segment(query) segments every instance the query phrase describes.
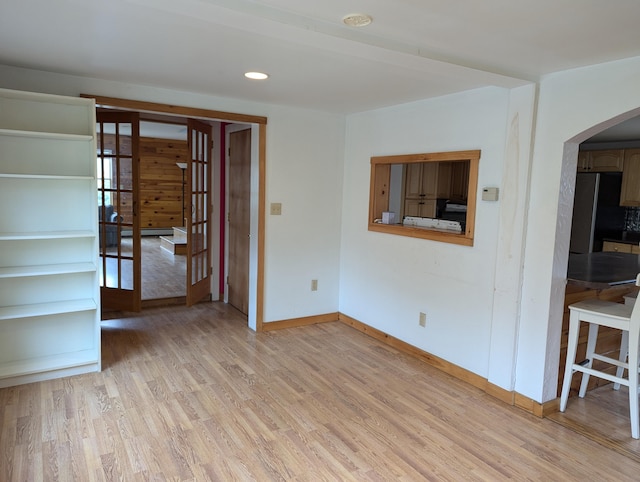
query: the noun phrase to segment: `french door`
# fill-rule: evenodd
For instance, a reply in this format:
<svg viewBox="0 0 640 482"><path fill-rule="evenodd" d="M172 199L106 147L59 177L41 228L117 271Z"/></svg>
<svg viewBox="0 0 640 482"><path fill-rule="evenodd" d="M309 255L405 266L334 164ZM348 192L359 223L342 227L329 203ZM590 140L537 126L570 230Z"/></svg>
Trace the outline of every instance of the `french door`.
<svg viewBox="0 0 640 482"><path fill-rule="evenodd" d="M210 296L211 292L211 255L210 251L211 215L210 188L212 142L211 137L211 126L189 118L188 123L188 141L190 156L187 175L190 206L186 216L187 224L187 305L190 306Z"/></svg>
<svg viewBox="0 0 640 482"><path fill-rule="evenodd" d="M99 218L99 238L101 302L104 308L117 310L140 311L141 303L141 255L139 219L137 208L139 178L138 165L139 115L134 112L99 112L97 114L97 166Z"/></svg>

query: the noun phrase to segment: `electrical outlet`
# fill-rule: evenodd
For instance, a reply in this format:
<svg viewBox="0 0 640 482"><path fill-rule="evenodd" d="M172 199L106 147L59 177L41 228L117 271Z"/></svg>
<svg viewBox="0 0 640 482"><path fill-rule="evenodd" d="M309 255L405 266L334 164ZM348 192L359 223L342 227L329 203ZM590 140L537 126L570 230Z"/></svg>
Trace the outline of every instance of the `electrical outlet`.
<svg viewBox="0 0 640 482"><path fill-rule="evenodd" d="M270 208L270 214L273 215L281 215L282 213L282 204L280 203L271 203Z"/></svg>
<svg viewBox="0 0 640 482"><path fill-rule="evenodd" d="M318 289L318 280L314 279L312 280L311 281L311 291L317 291Z"/></svg>
<svg viewBox="0 0 640 482"><path fill-rule="evenodd" d="M422 327L426 327L426 313L422 312L420 312L419 317L419 325Z"/></svg>

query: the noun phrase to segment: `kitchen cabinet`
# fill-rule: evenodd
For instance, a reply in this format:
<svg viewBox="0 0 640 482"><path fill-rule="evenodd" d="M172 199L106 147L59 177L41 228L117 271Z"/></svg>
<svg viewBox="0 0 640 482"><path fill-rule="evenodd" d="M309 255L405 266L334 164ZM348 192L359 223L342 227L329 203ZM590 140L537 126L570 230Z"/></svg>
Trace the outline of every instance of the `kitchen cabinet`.
<svg viewBox="0 0 640 482"><path fill-rule="evenodd" d="M463 162L452 162L452 167L449 199L454 202L460 202L466 204L468 195L469 173L469 163Z"/></svg>
<svg viewBox="0 0 640 482"><path fill-rule="evenodd" d="M469 162L448 162L428 163L407 164L405 171L404 190L404 206L403 216L436 217L436 199L445 199L455 202L466 204L468 195L469 175Z"/></svg>
<svg viewBox="0 0 640 482"><path fill-rule="evenodd" d="M93 100L0 89L0 243L0 387L8 386L100 370L100 306L98 272L97 202L95 118L95 105Z"/></svg>
<svg viewBox="0 0 640 482"><path fill-rule="evenodd" d="M443 199L447 199L452 202L465 204L468 196L469 168L469 164L465 162L440 162L438 168L438 182L437 197Z"/></svg>
<svg viewBox="0 0 640 482"><path fill-rule="evenodd" d="M448 199L451 194L452 170L452 162L440 162L438 166L437 179L438 179L437 186L437 198L444 199Z"/></svg>
<svg viewBox="0 0 640 482"><path fill-rule="evenodd" d="M603 241L603 247L602 252L613 252L628 253L632 253L632 245L627 243L623 243L610 241Z"/></svg>
<svg viewBox="0 0 640 482"><path fill-rule="evenodd" d="M432 218L436 216L436 200L416 199L405 199L404 206L404 216L428 217Z"/></svg>
<svg viewBox="0 0 640 482"><path fill-rule="evenodd" d="M611 150L583 151L579 151L578 158L578 172L623 172L624 158L624 149L613 149Z"/></svg>
<svg viewBox="0 0 640 482"><path fill-rule="evenodd" d="M438 171L438 163L415 163L406 166L405 177L405 198L422 198L435 199L437 191Z"/></svg>
<svg viewBox="0 0 640 482"><path fill-rule="evenodd" d="M629 206L636 207L640 206L640 149L625 149L624 156L624 164L620 200L620 206Z"/></svg>
<svg viewBox="0 0 640 482"><path fill-rule="evenodd" d="M616 252L623 253L640 254L640 245L636 244L625 243L612 241L604 241L602 252Z"/></svg>
<svg viewBox="0 0 640 482"><path fill-rule="evenodd" d="M438 193L438 163L418 163L408 164L405 170L404 193L403 216L435 217L436 211L436 200Z"/></svg>

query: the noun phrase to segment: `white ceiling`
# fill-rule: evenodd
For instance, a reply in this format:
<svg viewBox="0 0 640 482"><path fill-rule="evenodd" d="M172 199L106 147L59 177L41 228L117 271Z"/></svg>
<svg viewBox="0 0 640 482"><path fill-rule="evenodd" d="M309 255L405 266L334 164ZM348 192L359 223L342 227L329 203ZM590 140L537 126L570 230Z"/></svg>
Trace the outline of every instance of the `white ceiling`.
<svg viewBox="0 0 640 482"><path fill-rule="evenodd" d="M640 0L373 0L0 0L0 63L15 66L198 92L225 97L348 113L418 100L491 85L515 87L553 72L640 55ZM353 12L370 14L374 20L369 27L355 30L342 25L342 17ZM241 75L248 70L263 70L272 76L265 82L249 81Z"/></svg>
<svg viewBox="0 0 640 482"><path fill-rule="evenodd" d="M627 141L640 141L640 116L637 116L607 129L595 135L586 141L588 143L624 143Z"/></svg>

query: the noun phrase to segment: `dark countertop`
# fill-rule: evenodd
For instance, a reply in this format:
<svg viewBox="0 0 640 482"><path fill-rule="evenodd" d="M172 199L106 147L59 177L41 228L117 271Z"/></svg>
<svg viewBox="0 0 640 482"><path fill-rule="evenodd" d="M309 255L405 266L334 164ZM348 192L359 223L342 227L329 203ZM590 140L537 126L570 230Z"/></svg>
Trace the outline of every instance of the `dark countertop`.
<svg viewBox="0 0 640 482"><path fill-rule="evenodd" d="M626 244L638 245L640 242L640 233L636 232L628 231L624 231L617 237L604 237L603 241L608 241Z"/></svg>
<svg viewBox="0 0 640 482"><path fill-rule="evenodd" d="M640 270L640 255L627 253L605 252L596 252L585 254L570 254L568 263L567 282L595 289L603 289L618 285L635 283L636 277Z"/></svg>

